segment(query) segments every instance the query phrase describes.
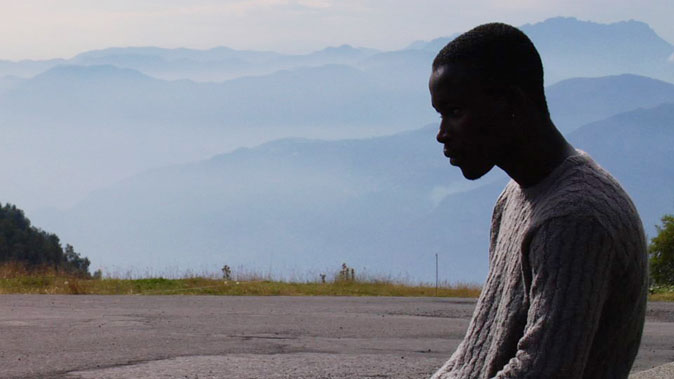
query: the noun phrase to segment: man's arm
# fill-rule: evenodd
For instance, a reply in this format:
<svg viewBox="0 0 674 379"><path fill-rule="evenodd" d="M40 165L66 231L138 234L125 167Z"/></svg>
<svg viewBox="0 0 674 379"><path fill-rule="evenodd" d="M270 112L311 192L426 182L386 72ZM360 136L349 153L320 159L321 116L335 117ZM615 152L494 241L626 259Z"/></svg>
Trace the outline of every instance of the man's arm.
<svg viewBox="0 0 674 379"><path fill-rule="evenodd" d="M602 226L592 218L563 217L550 220L536 229L525 249L523 259L524 274L530 303L523 337L519 340L517 354L496 374L496 378L581 378L583 374L595 333L598 327L603 306L609 291L611 266L614 259L612 247L614 242Z"/></svg>

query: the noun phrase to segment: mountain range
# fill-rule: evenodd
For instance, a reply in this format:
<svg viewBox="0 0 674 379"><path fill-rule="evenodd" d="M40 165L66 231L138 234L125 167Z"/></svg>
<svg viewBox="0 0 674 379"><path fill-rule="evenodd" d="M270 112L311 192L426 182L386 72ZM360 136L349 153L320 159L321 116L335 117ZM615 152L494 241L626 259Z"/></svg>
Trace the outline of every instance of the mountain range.
<svg viewBox="0 0 674 379"><path fill-rule="evenodd" d="M103 269L209 270L226 264L282 274L290 272L315 273L337 268L345 262L361 271L431 281L435 253L440 254L442 280L480 282L486 271L486 248L491 207L507 178L497 170L478 182L467 182L447 162L434 138L438 120L431 107L426 83L434 56L453 36L418 42L397 51L382 51L345 45L299 55L220 48L200 50L147 47L112 48L86 52L65 60L0 62L0 174L5 180L0 199L25 208L35 224L61 236ZM553 121L575 146L589 152L623 183L636 202L649 233L662 214L673 211L674 199L671 168L674 79L673 47L645 24L637 21L601 24L566 18L556 18L521 27L540 49L546 72L546 93Z"/></svg>
<svg viewBox="0 0 674 379"><path fill-rule="evenodd" d="M29 209L50 206L62 207L74 204L93 189L108 186L123 178L153 167L201 159L242 146L251 146L289 136L326 139L363 137L390 134L438 119L429 105L427 90L415 92L403 90L384 80L347 66L332 65L279 72L265 76L244 78L218 83L197 83L190 81L165 81L152 78L133 70L106 66L62 66L26 80L0 96L0 126L4 137L0 142L0 159L8 163L0 166L0 175L17 184L0 190L0 196L15 201ZM546 88L553 121L566 133L586 123L599 120L620 112L674 101L674 84L630 74L617 76L566 80Z"/></svg>
<svg viewBox="0 0 674 379"><path fill-rule="evenodd" d="M527 34L537 48L543 61L546 84L553 84L561 80L577 77L592 77L630 73L643 75L671 82L674 81L674 64L671 59L674 49L671 43L661 38L645 23L633 20L619 22L608 24L600 24L569 17L555 17L538 23L521 25L520 29ZM409 49L437 52L447 43L457 36L455 34L449 37L442 37L428 42L418 41L410 45Z"/></svg>
<svg viewBox="0 0 674 379"><path fill-rule="evenodd" d="M199 50L183 48L165 49L154 47L135 47L111 48L85 52L68 59L56 59L41 61L0 61L0 76L12 75L27 78L58 65L109 65L137 70L154 77L167 80L188 79L199 81L222 81L243 76L263 75L286 69L334 64L343 64L358 68L366 68L373 62L385 62L399 65L404 62L406 76L422 72L424 77L428 75L429 63L437 52L457 34L428 41L417 41L402 49L391 52L345 45L325 49L305 54L282 54L278 52L237 50L225 47L217 47L206 50ZM574 18L557 17L536 23L519 26L533 41L541 54L546 70L546 83L553 84L561 80L576 77L589 77L630 73L648 76L667 81L674 81L674 65L670 58L674 52L674 46L660 37L645 23L632 20L606 24L601 24Z"/></svg>
<svg viewBox="0 0 674 379"><path fill-rule="evenodd" d="M97 253L91 258L109 268L120 261L138 267L189 267L196 270L215 262L264 270L270 265L281 271L323 272L344 262L374 274L392 273L417 280L432 280L434 253L440 253L444 280L479 282L486 273L486 255L491 207L506 181L505 175L497 170L478 182L464 181L457 169L449 166L434 138L435 124L418 130L368 139L329 141L298 139L281 140L216 156L208 160L149 171L97 192L67 212L41 215L43 224L58 229L61 235L78 240L84 249ZM670 164L674 151L674 103L666 103L653 108L630 111L588 124L571 133L568 138L575 146L589 153L618 179L632 196L650 235L662 214L674 210L674 167Z"/></svg>

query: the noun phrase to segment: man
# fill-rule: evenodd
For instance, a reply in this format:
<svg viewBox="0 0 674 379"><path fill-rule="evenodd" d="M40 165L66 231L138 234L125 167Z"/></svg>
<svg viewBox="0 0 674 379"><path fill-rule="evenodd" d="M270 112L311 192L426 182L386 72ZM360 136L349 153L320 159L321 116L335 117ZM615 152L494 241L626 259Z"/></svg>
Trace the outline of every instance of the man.
<svg viewBox="0 0 674 379"><path fill-rule="evenodd" d="M637 353L643 328L647 292L646 243L641 222L633 204L618 183L585 153L574 149L557 130L550 118L543 89L543 70L539 55L532 43L521 31L508 25L495 23L480 26L458 37L441 50L435 59L429 85L433 106L443 117L437 137L452 165L459 167L467 179L478 179L497 165L512 178L497 201L492 218L489 254L489 274L464 339L452 356L432 378L626 378Z"/></svg>

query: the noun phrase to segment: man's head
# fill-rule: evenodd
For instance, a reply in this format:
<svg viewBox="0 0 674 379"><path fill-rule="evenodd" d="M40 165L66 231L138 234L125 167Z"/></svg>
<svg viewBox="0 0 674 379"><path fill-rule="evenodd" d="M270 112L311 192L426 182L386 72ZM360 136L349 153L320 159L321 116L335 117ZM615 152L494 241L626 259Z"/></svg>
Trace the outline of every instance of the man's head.
<svg viewBox="0 0 674 379"><path fill-rule="evenodd" d="M517 128L523 118L535 113L536 118L550 119L544 93L542 64L536 49L526 35L516 28L503 24L493 23L479 26L456 38L440 51L433 62L433 71L429 84L434 108L441 114L442 120L437 140L445 146L445 155L451 158L451 163L460 167L465 177L469 179L478 179L507 156L516 135L520 132Z"/></svg>

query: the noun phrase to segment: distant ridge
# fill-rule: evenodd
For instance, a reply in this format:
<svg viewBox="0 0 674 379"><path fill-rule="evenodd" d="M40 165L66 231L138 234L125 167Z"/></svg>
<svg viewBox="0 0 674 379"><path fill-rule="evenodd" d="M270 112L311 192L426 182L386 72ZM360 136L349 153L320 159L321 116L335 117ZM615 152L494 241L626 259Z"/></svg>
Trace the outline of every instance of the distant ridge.
<svg viewBox="0 0 674 379"><path fill-rule="evenodd" d="M571 142L578 148L590 152L597 162L606 168L621 182L636 204L644 223L645 229L649 235L654 236L654 225L658 224L662 214L674 212L674 166L671 161L674 156L674 102L662 104L652 108L643 108L619 114L581 127L569 136Z"/></svg>
<svg viewBox="0 0 674 379"><path fill-rule="evenodd" d="M674 82L674 65L667 61L674 52L674 46L657 35L648 24L633 20L604 24L587 21L582 21L572 17L555 17L536 23L519 26L532 40L541 54L544 64L546 84L552 84L564 79L575 77L590 77L630 73L643 75ZM429 42L417 41L408 46L407 49L432 51L437 52L459 34L455 34L449 37L440 37Z"/></svg>
<svg viewBox="0 0 674 379"><path fill-rule="evenodd" d="M667 59L674 51L674 47L655 33L646 23L632 20L605 24L583 21L573 18L556 17L534 24L522 25L522 30L530 37L541 53L546 74L546 83L551 84L565 78L576 77L590 77L628 73L644 75L674 83L674 65L668 64Z"/></svg>
<svg viewBox="0 0 674 379"><path fill-rule="evenodd" d="M431 257L440 251L444 261L443 273L453 280L481 281L486 273L489 221L494 202L507 179L498 169L478 182L468 182L442 157L441 146L434 141L435 125L391 136L357 140L322 141L301 139L286 139L217 156L212 159L145 172L93 194L71 210L46 217L42 223L96 254L91 257L111 265L113 257L142 266L155 266L165 262L184 265L196 265L216 257L248 267L273 259L276 267L303 267L304 271L346 262L356 262L372 271L393 272L404 270L412 279L432 277ZM674 211L674 168L671 164L674 148L674 104L667 103L654 108L629 111L582 127L568 136L576 147L588 152L623 184L639 209L647 232L652 233L654 225L663 213ZM191 253L188 258L179 253L187 248Z"/></svg>
<svg viewBox="0 0 674 379"><path fill-rule="evenodd" d="M624 111L643 107L648 108L667 102L674 102L674 84L667 82L633 74L618 75L592 78L576 78L564 80L546 88L546 95L553 121L560 130L567 133L572 131L584 124L600 120Z"/></svg>
<svg viewBox="0 0 674 379"><path fill-rule="evenodd" d="M33 78L34 82L53 79L62 80L85 80L99 78L109 78L113 77L117 79L123 78L129 80L153 80L150 77L137 70L126 68L122 68L112 65L89 65L83 66L77 65L58 65L44 72L37 75Z"/></svg>
<svg viewBox="0 0 674 379"><path fill-rule="evenodd" d="M400 55L407 55L407 68L411 69L414 78L419 79L417 72L427 71L429 63L419 63L431 55L431 59L447 42L456 37L456 33L446 37L437 38L430 41L415 41L406 48L395 52L380 51L346 45L329 47L306 54L286 54L270 51L237 50L227 47L216 47L208 49L141 47L116 47L84 52L68 60L33 61L13 62L0 60L0 75L32 76L57 64L98 65L109 64L137 70L151 76L163 79L191 79L197 81L221 81L242 76L265 75L283 69L330 64L343 64L359 67L367 66L370 60L386 63L387 56L399 60ZM643 75L674 82L674 47L655 33L647 24L633 20L604 24L564 17L555 17L536 23L521 25L522 30L528 34L537 46L544 60L547 84L574 77L591 77L629 73Z"/></svg>

